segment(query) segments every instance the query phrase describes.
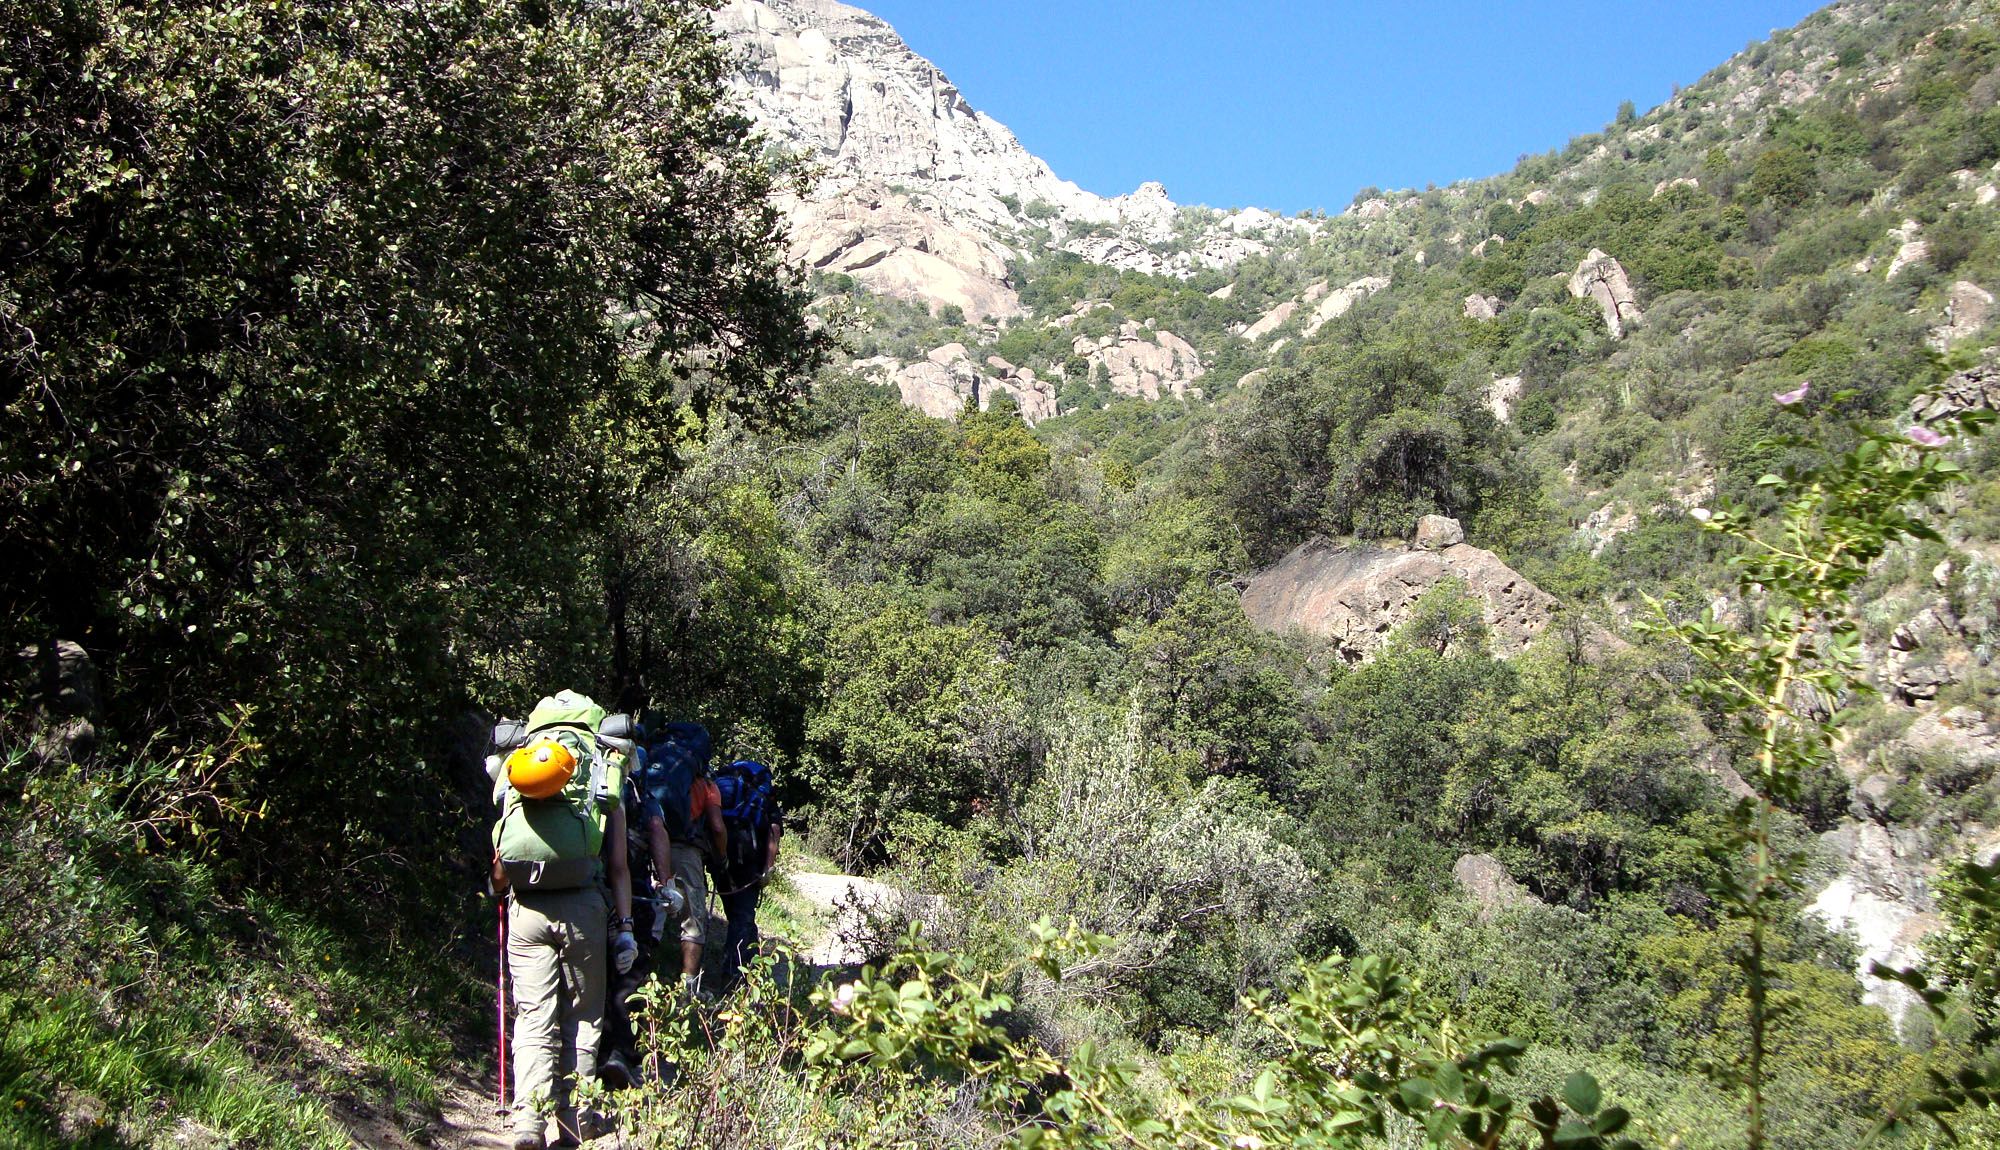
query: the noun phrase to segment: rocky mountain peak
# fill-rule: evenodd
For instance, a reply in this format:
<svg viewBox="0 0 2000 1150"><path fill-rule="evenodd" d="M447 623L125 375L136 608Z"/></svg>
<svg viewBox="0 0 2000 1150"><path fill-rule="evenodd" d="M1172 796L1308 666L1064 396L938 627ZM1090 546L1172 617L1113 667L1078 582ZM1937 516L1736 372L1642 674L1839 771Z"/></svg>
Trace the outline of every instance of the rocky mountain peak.
<svg viewBox="0 0 2000 1150"><path fill-rule="evenodd" d="M877 184L909 189L949 226L991 230L1010 226L1016 211L1001 198L1047 202L1067 217L1109 222L1119 218L1113 203L1058 178L1046 163L1026 150L1006 127L972 107L940 69L910 49L887 23L864 10L832 0L731 0L716 12L716 26L746 54L737 89L770 137L826 171L816 198L835 198L858 185Z"/></svg>
<svg viewBox="0 0 2000 1150"><path fill-rule="evenodd" d="M791 256L817 271L848 276L880 295L963 310L970 319L1019 315L1019 299L1005 279L1006 263L1029 252L1022 234L1039 225L1055 234L1047 243L1109 267L1185 277L1202 268L1227 267L1269 250L1256 233L1308 224L1254 209L1206 220L1185 245L1183 210L1156 181L1116 198L1101 197L1059 177L1000 123L972 106L939 68L909 48L885 21L861 9L832 0L730 0L715 13L715 25L744 56L735 89L771 140L820 173L809 199L784 202L795 242Z"/></svg>

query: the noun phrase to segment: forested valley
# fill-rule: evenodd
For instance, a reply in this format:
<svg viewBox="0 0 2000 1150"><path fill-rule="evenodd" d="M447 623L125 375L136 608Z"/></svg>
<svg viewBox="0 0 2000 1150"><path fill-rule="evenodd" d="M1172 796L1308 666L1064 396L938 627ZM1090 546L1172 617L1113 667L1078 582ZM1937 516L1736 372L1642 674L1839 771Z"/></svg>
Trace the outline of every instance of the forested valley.
<svg viewBox="0 0 2000 1150"><path fill-rule="evenodd" d="M876 964L812 980L781 960L712 1011L660 1007L650 1038L682 1071L626 1101L624 1141L640 1146L1787 1147L1998 1145L1999 723L2000 440L1978 434L2000 391L1986 320L2000 265L2000 12L1984 0L1844 3L1755 45L1674 97L1482 182L1356 195L1354 209L1272 238L1270 253L1183 277L1114 270L1051 247L1046 213L1022 206L1012 322L924 308L787 264L777 198L812 175L758 135L725 86L732 64L700 3L17 0L0 12L0 592L12 686L0 707L0 1142L19 1147L450 1147L446 1094L493 1084L494 903L487 894L490 723L561 687L707 724L719 743L776 769L798 866L872 877L904 893L873 925ZM1552 604L1532 642L1502 642L1478 589L1443 579L1365 645L1252 623L1244 588L1301 545L1401 549L1426 516L1444 516ZM1813 907L1866 827L1926 870L1935 900L1916 973L1871 978L1854 937ZM1030 424L1004 393L943 420L913 409L861 361L951 345L1059 380L1056 413ZM1153 399L1120 394L1078 347L1134 324L1179 333L1209 365L1201 388ZM1631 298L1604 303L1570 282L1608 253ZM1326 285L1367 282L1343 312L1311 322ZM779 935L814 931L809 907L778 899Z"/></svg>

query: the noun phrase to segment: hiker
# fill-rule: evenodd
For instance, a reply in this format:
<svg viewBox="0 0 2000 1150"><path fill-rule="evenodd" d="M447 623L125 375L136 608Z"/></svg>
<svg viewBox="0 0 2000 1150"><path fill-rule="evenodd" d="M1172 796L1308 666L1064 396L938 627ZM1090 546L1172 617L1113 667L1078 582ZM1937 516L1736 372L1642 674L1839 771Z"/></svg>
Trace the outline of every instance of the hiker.
<svg viewBox="0 0 2000 1150"><path fill-rule="evenodd" d="M690 999L707 997L700 982L706 938L708 888L704 877L707 857L722 858L729 847L717 790L707 773L713 746L708 730L696 722L665 723L646 750L646 787L661 808L669 838L673 874L687 900L687 912L680 925L681 988Z"/></svg>
<svg viewBox="0 0 2000 1150"><path fill-rule="evenodd" d="M739 981L743 965L753 959L760 940L755 917L760 894L777 862L783 830L782 812L772 794L774 778L770 768L757 761L737 760L715 774L728 845L724 865L716 880L727 923L724 963L725 986Z"/></svg>
<svg viewBox="0 0 2000 1150"><path fill-rule="evenodd" d="M570 1096L570 1080L594 1077L609 967L628 972L637 957L629 875L624 850L603 851L603 841L624 842L626 831L622 794L636 732L627 716L610 716L587 696L566 690L541 700L525 723L501 723L494 729L495 756L489 759L500 817L494 829L493 880L508 899L506 959L518 1006L513 1030L515 1091L514 1150L545 1150L545 1113L553 1108L564 1145L605 1133L606 1117L593 1111L579 1114Z"/></svg>
<svg viewBox="0 0 2000 1150"><path fill-rule="evenodd" d="M685 905L672 881L669 838L658 802L642 785L645 763L643 748L635 748L635 763L624 784L623 809L627 832L622 841L606 836L605 854L623 851L632 891L648 893L633 900L633 915L638 954L630 969L609 980L598 1076L609 1089L623 1089L635 1083L634 1065L638 1062L637 1037L632 1024L630 1003L654 970L654 956L666 927L677 920L671 904ZM640 727L642 741L646 726Z"/></svg>

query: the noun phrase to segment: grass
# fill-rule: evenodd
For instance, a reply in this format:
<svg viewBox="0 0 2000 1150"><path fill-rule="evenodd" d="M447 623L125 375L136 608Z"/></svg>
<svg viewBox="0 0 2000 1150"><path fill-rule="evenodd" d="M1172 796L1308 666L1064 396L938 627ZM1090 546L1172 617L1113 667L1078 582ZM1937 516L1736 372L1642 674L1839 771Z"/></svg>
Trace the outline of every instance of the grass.
<svg viewBox="0 0 2000 1150"><path fill-rule="evenodd" d="M338 1094L414 1128L437 1110L436 1071L454 1060L453 1039L479 998L473 974L449 954L398 944L393 930L358 931L333 908L303 907L230 878L226 863L189 854L146 853L91 778L76 769L33 769L22 755L0 762L0 904L0 1092L0 1145L31 1150L62 1146L115 1148L160 1145L319 1150L352 1145L325 1105Z"/></svg>

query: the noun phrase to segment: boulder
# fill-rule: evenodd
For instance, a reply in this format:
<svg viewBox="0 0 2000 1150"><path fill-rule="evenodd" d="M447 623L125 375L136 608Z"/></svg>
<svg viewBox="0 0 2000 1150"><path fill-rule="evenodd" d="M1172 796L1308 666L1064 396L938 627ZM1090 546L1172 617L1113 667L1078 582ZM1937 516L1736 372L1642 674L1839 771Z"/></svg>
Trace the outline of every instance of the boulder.
<svg viewBox="0 0 2000 1150"><path fill-rule="evenodd" d="M1912 403L1910 414L1912 419L1921 422L1935 421L1963 411L1975 409L1993 410L2000 409L2000 362L1989 355L1985 362L1948 378L1937 391L1919 397Z"/></svg>
<svg viewBox="0 0 2000 1150"><path fill-rule="evenodd" d="M1464 531L1458 520L1444 516L1426 515L1419 520L1413 541L1417 547L1430 551L1441 551L1464 542Z"/></svg>
<svg viewBox="0 0 2000 1150"><path fill-rule="evenodd" d="M1250 578L1241 600L1254 625L1268 631L1300 630L1332 640L1343 657L1353 663L1372 657L1425 593L1447 577L1460 580L1480 603L1494 652L1507 657L1525 650L1552 620L1556 601L1489 551L1459 543L1436 550L1339 544L1319 538L1299 546L1272 567Z"/></svg>
<svg viewBox="0 0 2000 1150"><path fill-rule="evenodd" d="M2000 738L1987 724L1982 713L1972 707L1956 706L1941 712L1934 711L1919 716L1901 738L1903 744L1917 751L1947 754L1963 762L1978 765L2000 764Z"/></svg>
<svg viewBox="0 0 2000 1150"><path fill-rule="evenodd" d="M1474 257L1484 257L1489 247L1497 248L1505 245L1506 241L1503 236L1495 234L1480 242L1471 249L1470 254Z"/></svg>
<svg viewBox="0 0 2000 1150"><path fill-rule="evenodd" d="M1940 664L1927 664L1904 668L1895 678L1897 693L1907 701L1914 701L1934 699L1942 688L1958 681L1956 674L1947 666Z"/></svg>
<svg viewBox="0 0 2000 1150"><path fill-rule="evenodd" d="M1914 264L1929 261L1928 242L1921 238L1921 226L1916 220L1906 219L1900 228L1890 229L1889 236L1899 244L1897 254L1893 258L1886 273L1886 279L1893 280L1906 268Z"/></svg>
<svg viewBox="0 0 2000 1150"><path fill-rule="evenodd" d="M1254 342L1273 332L1290 320L1300 307L1299 301L1287 301L1277 305L1240 333L1242 338Z"/></svg>
<svg viewBox="0 0 2000 1150"><path fill-rule="evenodd" d="M1887 774L1877 773L1868 776L1855 786L1852 808L1857 817L1884 823L1890 822L1890 799L1897 780Z"/></svg>
<svg viewBox="0 0 2000 1150"><path fill-rule="evenodd" d="M1948 291L1943 323L1930 333L1929 343L1935 350L1946 351L1956 342L1978 335L1985 327L1992 315L1995 299L1992 294L1974 283L1962 280L1953 284Z"/></svg>
<svg viewBox="0 0 2000 1150"><path fill-rule="evenodd" d="M1389 287L1392 281L1388 277L1372 276L1355 280L1343 287L1331 291L1321 300L1306 324L1303 334L1309 338L1326 323L1345 314L1358 302Z"/></svg>
<svg viewBox="0 0 2000 1150"><path fill-rule="evenodd" d="M1460 856L1453 868L1453 877L1479 909L1479 920L1486 921L1500 912L1521 907L1545 905L1542 901L1513 879L1504 864L1491 855L1469 855Z"/></svg>
<svg viewBox="0 0 2000 1150"><path fill-rule="evenodd" d="M1466 318L1483 322L1497 319L1501 302L1497 296L1470 295L1465 298L1463 312Z"/></svg>
<svg viewBox="0 0 2000 1150"><path fill-rule="evenodd" d="M1484 397L1484 404L1499 423L1511 423L1511 416L1522 396L1524 383L1523 378L1519 375L1495 378L1487 387Z"/></svg>
<svg viewBox="0 0 2000 1150"><path fill-rule="evenodd" d="M1572 296L1592 299L1600 306L1610 333L1614 339L1622 339L1626 326L1643 321L1643 315L1628 277L1618 261L1599 249L1592 249L1573 274L1568 285Z"/></svg>
<svg viewBox="0 0 2000 1150"><path fill-rule="evenodd" d="M59 640L52 643L28 645L16 651L16 698L22 701L30 737L28 751L34 758L45 763L67 764L85 759L98 744L99 677L86 650L75 641Z"/></svg>

